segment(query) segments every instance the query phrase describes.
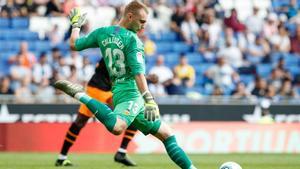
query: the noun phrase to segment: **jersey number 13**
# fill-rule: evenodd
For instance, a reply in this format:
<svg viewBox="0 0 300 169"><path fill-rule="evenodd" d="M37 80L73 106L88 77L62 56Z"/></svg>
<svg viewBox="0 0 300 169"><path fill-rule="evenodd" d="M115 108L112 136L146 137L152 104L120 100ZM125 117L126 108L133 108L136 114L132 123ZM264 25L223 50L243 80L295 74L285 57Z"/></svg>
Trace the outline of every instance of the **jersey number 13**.
<svg viewBox="0 0 300 169"><path fill-rule="evenodd" d="M125 74L126 73L125 66L125 59L123 51L117 48L113 49L111 48L107 48L105 52L105 57L108 58L108 66L107 64L109 71L113 74L111 75L117 76L121 76Z"/></svg>

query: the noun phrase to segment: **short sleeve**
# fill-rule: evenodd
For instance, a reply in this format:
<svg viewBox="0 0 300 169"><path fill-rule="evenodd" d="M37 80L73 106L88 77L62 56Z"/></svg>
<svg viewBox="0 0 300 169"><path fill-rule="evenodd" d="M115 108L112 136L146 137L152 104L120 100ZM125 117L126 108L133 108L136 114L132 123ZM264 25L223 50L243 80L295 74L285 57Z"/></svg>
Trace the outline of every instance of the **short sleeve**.
<svg viewBox="0 0 300 169"><path fill-rule="evenodd" d="M129 44L126 54L126 60L130 69L132 74L134 75L141 74L145 74L145 69L144 52L144 48L142 42L138 39L134 37L132 37Z"/></svg>
<svg viewBox="0 0 300 169"><path fill-rule="evenodd" d="M189 66L189 78L191 79L195 79L195 71L193 67L191 66Z"/></svg>
<svg viewBox="0 0 300 169"><path fill-rule="evenodd" d="M99 47L98 43L98 39L101 34L103 34L103 28L98 28L100 29L97 29L85 36L77 39L75 42L75 47L77 51L79 51L89 48L94 48Z"/></svg>

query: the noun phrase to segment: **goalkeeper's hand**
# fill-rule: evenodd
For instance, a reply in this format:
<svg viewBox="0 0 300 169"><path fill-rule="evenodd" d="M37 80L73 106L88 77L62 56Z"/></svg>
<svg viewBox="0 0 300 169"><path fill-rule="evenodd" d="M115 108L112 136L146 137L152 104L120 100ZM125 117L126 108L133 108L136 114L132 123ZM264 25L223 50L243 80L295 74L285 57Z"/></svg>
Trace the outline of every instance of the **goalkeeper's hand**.
<svg viewBox="0 0 300 169"><path fill-rule="evenodd" d="M147 119L149 121L156 121L154 120L159 119L160 115L158 106L154 100L150 92L148 91L146 91L143 95L143 96L145 103L145 110L144 115L146 120Z"/></svg>
<svg viewBox="0 0 300 169"><path fill-rule="evenodd" d="M80 9L76 8L73 8L70 13L69 16L70 22L73 28L82 28L80 27L86 23L86 13L82 14L81 13Z"/></svg>

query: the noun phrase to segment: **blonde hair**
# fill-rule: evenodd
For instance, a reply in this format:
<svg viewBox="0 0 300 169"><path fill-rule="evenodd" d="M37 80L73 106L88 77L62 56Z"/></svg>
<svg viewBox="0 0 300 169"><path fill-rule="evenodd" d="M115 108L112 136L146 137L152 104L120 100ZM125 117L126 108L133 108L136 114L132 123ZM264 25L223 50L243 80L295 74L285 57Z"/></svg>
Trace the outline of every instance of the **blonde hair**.
<svg viewBox="0 0 300 169"><path fill-rule="evenodd" d="M125 16L129 13L131 13L136 14L138 10L142 9L146 11L147 14L148 12L147 6L143 3L137 0L135 0L131 2L127 5L126 6L124 12L124 16Z"/></svg>

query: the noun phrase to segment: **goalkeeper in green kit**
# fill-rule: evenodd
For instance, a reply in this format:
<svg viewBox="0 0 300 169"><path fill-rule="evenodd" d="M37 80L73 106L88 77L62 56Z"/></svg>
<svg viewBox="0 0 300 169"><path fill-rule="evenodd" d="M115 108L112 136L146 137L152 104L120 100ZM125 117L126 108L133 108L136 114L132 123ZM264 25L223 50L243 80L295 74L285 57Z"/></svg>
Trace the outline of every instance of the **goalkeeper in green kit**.
<svg viewBox="0 0 300 169"><path fill-rule="evenodd" d="M73 27L70 40L70 45L73 50L80 51L89 48L99 48L104 59L112 84L114 112L106 105L92 98L84 92L83 87L65 80L59 80L53 85L57 88L86 105L94 114L97 119L113 134L119 135L125 131L128 126L132 125L146 135L151 134L162 141L170 158L182 169L196 169L187 155L177 144L176 139L169 126L160 120L158 107L148 88L145 75L144 46L136 34L140 30L144 29L147 19L148 11L146 6L142 3L138 1L133 1L126 6L122 19L121 19L118 26L113 26L98 28L85 37L79 37L80 27L85 23L86 15L80 13L80 9L72 9L70 16L70 20Z"/></svg>

